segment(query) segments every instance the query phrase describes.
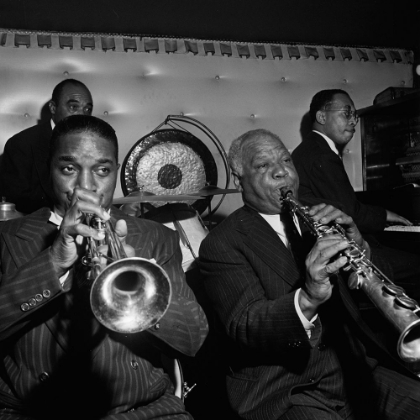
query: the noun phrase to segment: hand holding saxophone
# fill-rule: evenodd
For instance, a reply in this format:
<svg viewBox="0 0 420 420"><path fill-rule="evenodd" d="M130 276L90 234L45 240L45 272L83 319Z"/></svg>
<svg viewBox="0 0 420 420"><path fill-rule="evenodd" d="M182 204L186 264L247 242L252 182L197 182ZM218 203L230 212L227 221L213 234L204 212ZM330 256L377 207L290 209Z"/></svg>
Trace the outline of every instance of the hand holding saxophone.
<svg viewBox="0 0 420 420"><path fill-rule="evenodd" d="M368 245L363 239L357 227L351 218L333 207L323 204L309 208L301 205L293 196L292 191L282 191L282 204L286 204L292 212L296 213L303 222L318 239L306 260L307 274L305 285L299 296L299 304L305 316L310 319L316 314L319 306L331 297L332 290L331 275L340 269L352 271L349 277L349 288L363 290L382 314L395 328L400 334L397 346L397 351L401 359L408 362L418 362L420 357L420 306L416 301L408 296L402 288L396 285L379 270L370 260L370 250ZM338 255L338 260L333 258Z"/></svg>
<svg viewBox="0 0 420 420"><path fill-rule="evenodd" d="M324 204L319 204L313 206L309 209L308 214L314 221L323 225L337 224L342 226L344 230L346 237L350 240L355 241L357 245L362 247L364 245L364 241L362 236L359 230L351 217L346 214L340 210L330 205Z"/></svg>
<svg viewBox="0 0 420 420"><path fill-rule="evenodd" d="M315 224L330 225L330 224L339 225L343 228L344 235L333 233L323 236L319 236L315 244L307 256L306 261L306 265L307 273L305 285L301 294L302 298L302 307L304 314L312 318L315 314L319 306L327 301L331 296L334 283L334 276L341 268L345 267L348 261L347 256L341 255L349 246L349 241L353 240L359 246L363 247L365 243L352 218L341 211L330 205L322 204L314 206L307 210L307 215Z"/></svg>

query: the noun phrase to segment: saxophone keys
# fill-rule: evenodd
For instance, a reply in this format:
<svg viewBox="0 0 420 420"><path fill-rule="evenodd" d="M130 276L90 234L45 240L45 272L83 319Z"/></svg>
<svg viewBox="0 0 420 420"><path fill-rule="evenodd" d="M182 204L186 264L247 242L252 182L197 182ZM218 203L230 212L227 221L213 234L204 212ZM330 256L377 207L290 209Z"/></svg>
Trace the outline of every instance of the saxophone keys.
<svg viewBox="0 0 420 420"><path fill-rule="evenodd" d="M358 289L361 287L363 277L361 273L357 272L353 272L349 275L348 282L348 286L351 290Z"/></svg>
<svg viewBox="0 0 420 420"><path fill-rule="evenodd" d="M402 296L405 292L403 288L394 284L395 283L384 283L383 286L383 290L389 294L393 296Z"/></svg>
<svg viewBox="0 0 420 420"><path fill-rule="evenodd" d="M398 295L395 297L395 301L401 306L407 309L413 310L416 309L417 305L418 305L416 301L413 299L405 295Z"/></svg>

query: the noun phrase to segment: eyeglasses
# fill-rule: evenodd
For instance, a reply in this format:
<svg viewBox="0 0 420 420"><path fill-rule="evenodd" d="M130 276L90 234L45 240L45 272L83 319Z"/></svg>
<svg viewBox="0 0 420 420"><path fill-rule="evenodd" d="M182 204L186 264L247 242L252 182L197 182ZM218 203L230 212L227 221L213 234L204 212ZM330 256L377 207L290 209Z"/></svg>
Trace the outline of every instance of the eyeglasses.
<svg viewBox="0 0 420 420"><path fill-rule="evenodd" d="M324 112L333 111L342 111L347 120L349 121L353 118L356 123L359 121L359 116L357 115L357 111L352 111L349 109L327 109L329 110L324 110Z"/></svg>

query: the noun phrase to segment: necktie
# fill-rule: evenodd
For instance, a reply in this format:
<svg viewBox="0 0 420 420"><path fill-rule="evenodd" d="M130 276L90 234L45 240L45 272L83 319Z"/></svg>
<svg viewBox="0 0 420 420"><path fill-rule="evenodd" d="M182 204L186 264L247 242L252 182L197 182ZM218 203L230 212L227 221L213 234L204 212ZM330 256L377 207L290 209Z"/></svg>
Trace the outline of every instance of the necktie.
<svg viewBox="0 0 420 420"><path fill-rule="evenodd" d="M288 247L293 256L296 263L300 271L304 272L305 268L305 264L304 266L306 256L304 244L303 240L293 220L293 218L290 212L285 212L280 214L280 218L283 224L284 228L285 234L289 243Z"/></svg>

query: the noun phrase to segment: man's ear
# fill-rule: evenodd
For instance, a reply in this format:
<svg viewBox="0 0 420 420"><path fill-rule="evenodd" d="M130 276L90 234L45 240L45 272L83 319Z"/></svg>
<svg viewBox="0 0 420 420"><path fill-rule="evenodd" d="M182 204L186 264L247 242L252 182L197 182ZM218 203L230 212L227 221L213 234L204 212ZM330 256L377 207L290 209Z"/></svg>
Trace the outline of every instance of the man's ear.
<svg viewBox="0 0 420 420"><path fill-rule="evenodd" d="M240 177L235 173L232 173L233 177L233 181L235 186L238 191L242 191L243 189L240 181Z"/></svg>
<svg viewBox="0 0 420 420"><path fill-rule="evenodd" d="M54 116L56 112L56 106L55 102L51 100L50 102L49 100L49 104L48 104L51 115Z"/></svg>
<svg viewBox="0 0 420 420"><path fill-rule="evenodd" d="M316 122L317 122L322 125L324 125L326 120L326 113L324 111L319 110L316 114Z"/></svg>

